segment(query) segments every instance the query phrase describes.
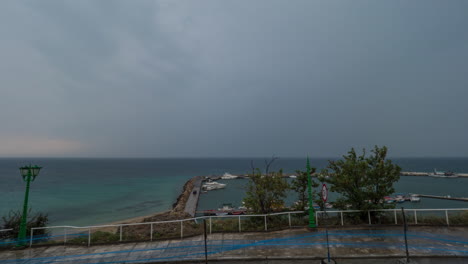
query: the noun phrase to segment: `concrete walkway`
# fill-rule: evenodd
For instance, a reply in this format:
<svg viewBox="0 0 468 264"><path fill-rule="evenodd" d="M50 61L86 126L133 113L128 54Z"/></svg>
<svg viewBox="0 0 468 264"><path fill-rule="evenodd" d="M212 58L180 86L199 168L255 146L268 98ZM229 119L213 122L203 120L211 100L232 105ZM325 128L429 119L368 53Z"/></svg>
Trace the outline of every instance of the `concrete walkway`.
<svg viewBox="0 0 468 264"><path fill-rule="evenodd" d="M196 176L193 184L193 188L189 197L186 203L184 211L185 212L189 214L193 217L195 216L197 206L201 189L202 177L200 176ZM194 191L196 191L195 195Z"/></svg>
<svg viewBox="0 0 468 264"><path fill-rule="evenodd" d="M88 247L74 246L60 246L38 247L30 249L5 251L0 251L0 263L39 263L58 263L62 264L71 263L83 264L100 263L149 263L182 262L191 263L204 260L204 241L202 235L188 239L104 245ZM283 231L264 233L223 233L208 235L208 258L210 262L245 263L255 259L257 263L307 263L303 260L316 260L308 263L319 263L318 259L325 257L327 253L326 238L324 230L309 231L305 229L292 229ZM404 238L400 228L388 228L382 229L337 229L329 230L329 240L331 257L338 259L344 259L339 263L358 263L353 260L375 258L381 261L360 263L394 263L405 255ZM468 263L468 228L454 227L417 227L408 232L409 256L425 257L430 262L422 262L423 258L412 263ZM439 257L447 258L447 262L433 262L443 260Z"/></svg>

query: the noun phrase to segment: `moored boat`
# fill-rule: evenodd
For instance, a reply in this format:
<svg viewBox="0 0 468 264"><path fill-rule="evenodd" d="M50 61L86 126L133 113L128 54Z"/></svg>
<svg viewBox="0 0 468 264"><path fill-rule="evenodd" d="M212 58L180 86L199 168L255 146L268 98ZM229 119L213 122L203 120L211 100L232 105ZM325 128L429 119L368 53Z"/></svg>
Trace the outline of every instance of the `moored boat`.
<svg viewBox="0 0 468 264"><path fill-rule="evenodd" d="M413 202L420 202L421 198L416 195L411 195L410 201Z"/></svg>
<svg viewBox="0 0 468 264"><path fill-rule="evenodd" d="M206 190L207 191L218 189L221 189L226 187L226 184L224 184L209 180L209 181L202 185L202 189Z"/></svg>
<svg viewBox="0 0 468 264"><path fill-rule="evenodd" d="M396 202L395 201L395 199L393 197L389 196L385 196L384 199L385 203L389 203L388 204Z"/></svg>
<svg viewBox="0 0 468 264"><path fill-rule="evenodd" d="M239 177L235 175L233 175L231 174L226 172L222 177L221 175L221 179L229 180L230 179L235 179Z"/></svg>

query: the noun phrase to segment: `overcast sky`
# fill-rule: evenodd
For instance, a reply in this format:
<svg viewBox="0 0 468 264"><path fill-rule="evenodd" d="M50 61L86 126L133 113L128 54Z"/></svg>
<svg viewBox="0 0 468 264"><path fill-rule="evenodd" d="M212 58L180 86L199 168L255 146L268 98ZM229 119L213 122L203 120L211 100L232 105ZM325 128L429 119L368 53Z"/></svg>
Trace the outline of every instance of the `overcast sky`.
<svg viewBox="0 0 468 264"><path fill-rule="evenodd" d="M333 157L345 154L352 146L359 149L380 145L387 145L391 156L407 157L446 156L468 156L468 0L358 1L266 0L198 1L118 1L50 0L32 1L4 0L0 4L0 157L250 157L275 155L281 157Z"/></svg>

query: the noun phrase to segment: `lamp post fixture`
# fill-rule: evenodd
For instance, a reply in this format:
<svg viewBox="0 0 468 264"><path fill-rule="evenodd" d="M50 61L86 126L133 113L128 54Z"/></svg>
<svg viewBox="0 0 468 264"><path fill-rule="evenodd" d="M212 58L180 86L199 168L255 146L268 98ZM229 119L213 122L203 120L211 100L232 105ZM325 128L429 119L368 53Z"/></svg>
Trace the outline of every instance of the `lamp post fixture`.
<svg viewBox="0 0 468 264"><path fill-rule="evenodd" d="M316 228L315 215L315 211L313 206L312 187L311 170L310 166L309 157L307 157L307 162L306 166L307 170L308 188L309 209L309 228Z"/></svg>
<svg viewBox="0 0 468 264"><path fill-rule="evenodd" d="M21 221L20 226L17 246L19 247L25 245L26 234L27 228L27 212L29 193L30 182L34 180L39 173L39 172L42 167L36 166L38 165L33 166L29 165L29 166L20 167L19 169L24 181L26 182L26 188L23 208L23 212Z"/></svg>

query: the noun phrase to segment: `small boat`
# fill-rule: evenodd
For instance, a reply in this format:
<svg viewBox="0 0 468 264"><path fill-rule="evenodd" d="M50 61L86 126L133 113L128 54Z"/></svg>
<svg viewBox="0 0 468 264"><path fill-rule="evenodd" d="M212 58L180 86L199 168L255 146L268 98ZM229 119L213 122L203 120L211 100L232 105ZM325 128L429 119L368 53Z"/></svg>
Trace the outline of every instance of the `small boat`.
<svg viewBox="0 0 468 264"><path fill-rule="evenodd" d="M395 202L395 199L394 198L389 196L385 196L384 198L385 202L386 203L390 204Z"/></svg>
<svg viewBox="0 0 468 264"><path fill-rule="evenodd" d="M397 198L394 200L398 203L404 203L405 201L405 199L401 197L399 198Z"/></svg>
<svg viewBox="0 0 468 264"><path fill-rule="evenodd" d="M217 209L220 211L228 212L233 210L234 209L231 203L227 203L223 204L220 208Z"/></svg>
<svg viewBox="0 0 468 264"><path fill-rule="evenodd" d="M316 210L320 210L321 209L319 205L317 204L313 204L313 208ZM309 206L308 205L304 207L304 210L307 210L305 211L309 210Z"/></svg>
<svg viewBox="0 0 468 264"><path fill-rule="evenodd" d="M230 179L234 179L238 178L238 176L230 174L226 172L222 177L221 175L221 179L229 180Z"/></svg>
<svg viewBox="0 0 468 264"><path fill-rule="evenodd" d="M225 188L226 186L226 184L224 184L209 180L209 181L202 185L202 189L209 191L212 190Z"/></svg>
<svg viewBox="0 0 468 264"><path fill-rule="evenodd" d="M433 172L434 173L430 173L427 175L432 177L447 178L456 178L459 176L455 174L455 173L451 171L443 172L438 172L435 168Z"/></svg>
<svg viewBox="0 0 468 264"><path fill-rule="evenodd" d="M229 213L232 215L241 215L245 214L245 210L233 210L233 211Z"/></svg>
<svg viewBox="0 0 468 264"><path fill-rule="evenodd" d="M398 193L399 194L394 194L396 195L394 201L398 203L401 203L405 202L404 194Z"/></svg>
<svg viewBox="0 0 468 264"><path fill-rule="evenodd" d="M411 195L410 201L413 202L420 202L421 198L416 195Z"/></svg>
<svg viewBox="0 0 468 264"><path fill-rule="evenodd" d="M218 210L214 210L212 209L210 210L204 210L203 212L204 216L212 216L216 215L217 211Z"/></svg>
<svg viewBox="0 0 468 264"><path fill-rule="evenodd" d="M295 175L290 175L289 178L293 178L294 179L298 177Z"/></svg>

